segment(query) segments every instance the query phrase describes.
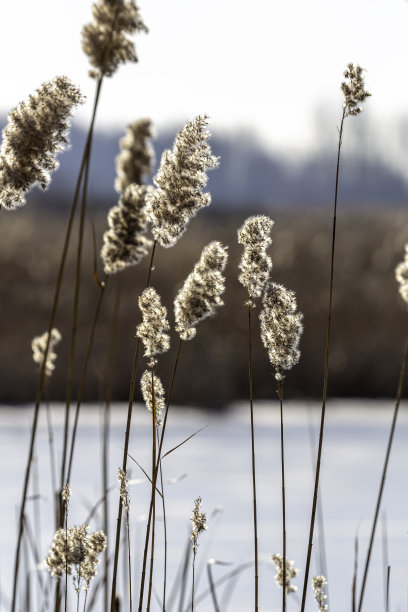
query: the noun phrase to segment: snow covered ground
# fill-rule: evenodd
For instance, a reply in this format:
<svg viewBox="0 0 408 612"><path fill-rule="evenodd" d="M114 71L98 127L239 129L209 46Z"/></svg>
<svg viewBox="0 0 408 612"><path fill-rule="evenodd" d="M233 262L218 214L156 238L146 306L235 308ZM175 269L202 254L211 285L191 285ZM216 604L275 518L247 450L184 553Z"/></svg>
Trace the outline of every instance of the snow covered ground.
<svg viewBox="0 0 408 612"><path fill-rule="evenodd" d="M253 559L252 501L249 408L242 402L221 413L206 413L186 408L171 409L164 448L168 450L202 427L202 431L164 460L165 493L168 531L168 598L186 549L194 500L201 495L209 520L208 530L201 535L197 558L197 598L208 586L206 563L209 557L232 565L212 565L214 580ZM351 609L351 591L356 533L359 541L359 578L363 565L393 411L393 401L350 401L330 401L328 406L321 478L321 504L323 520L324 544L317 527L311 576L321 573L323 547L326 551L329 611L340 612ZM364 608L368 612L382 612L384 608L384 568L390 564L390 610L405 610L407 605L408 567L408 408L402 405L399 417L367 587ZM260 611L277 612L281 609L281 592L274 581L275 568L270 559L273 553L282 552L279 409L278 401L256 403L255 408L260 570ZM287 539L288 558L301 570L294 582L302 591L312 497L313 475L312 455L316 453L320 408L318 404L287 402L285 408ZM20 497L32 417L32 406L0 409L0 570L1 610L8 610L16 532L16 518ZM73 492L69 513L69 524L83 523L91 506L101 497L101 434L102 412L99 406L86 405L81 413L76 452L70 486ZM40 559L45 557L54 534L48 440L45 413L42 408L37 441L37 457L33 472L34 494L39 488L40 502L28 502L31 526L35 533ZM134 593L138 593L138 585L149 485L137 465L130 460L131 477L131 532ZM118 495L116 473L121 462L127 405L112 406L109 484L115 485L111 495L111 524L109 537L113 538ZM217 590L221 611L247 612L253 608L253 568L249 565L235 581L226 583ZM149 472L151 458L151 415L140 405L135 404L130 453ZM163 545L161 510L159 506L156 540L155 590L160 600L162 589ZM53 405L52 412L56 448L60 449L64 409ZM38 569L30 556L30 570L34 578L32 600L41 602L36 572L47 582L52 580L45 570ZM172 605L169 599L168 611L189 609L189 586L182 606L179 591ZM204 612L215 609L208 596L195 608ZM99 510L91 523L92 530L102 528L102 516ZM117 590L123 595L126 575L121 567ZM287 610L299 610L298 600L291 594ZM310 611L319 609L310 590L307 607ZM155 598L151 611L162 609ZM387 535L385 550L382 534L386 528ZM71 591L71 609L75 609L75 600ZM27 570L25 560L22 564L24 576Z"/></svg>

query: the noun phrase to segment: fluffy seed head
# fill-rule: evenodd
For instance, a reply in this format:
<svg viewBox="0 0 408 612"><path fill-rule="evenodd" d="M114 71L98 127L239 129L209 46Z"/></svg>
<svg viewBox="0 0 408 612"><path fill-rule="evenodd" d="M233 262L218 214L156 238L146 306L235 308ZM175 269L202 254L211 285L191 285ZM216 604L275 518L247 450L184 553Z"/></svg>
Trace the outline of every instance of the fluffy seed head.
<svg viewBox="0 0 408 612"><path fill-rule="evenodd" d="M188 122L177 134L172 150L165 150L162 156L160 166L154 180L157 188L147 197L147 213L148 219L152 224L152 234L162 247L172 247L184 232L188 223L197 213L200 209L210 204L211 198L210 193L201 193L207 182L206 171L218 166L218 159L211 154L211 150L207 142L211 135L206 129L208 116L199 116Z"/></svg>
<svg viewBox="0 0 408 612"><path fill-rule="evenodd" d="M3 129L0 153L0 206L13 209L26 203L25 195L36 183L45 190L51 181L51 172L57 169L59 164L54 156L68 146L67 134L69 127L69 118L72 114L73 108L84 101L80 91L67 77L62 76L42 84L29 98L27 102L22 102L9 113L7 126Z"/></svg>
<svg viewBox="0 0 408 612"><path fill-rule="evenodd" d="M141 379L141 389L144 401L148 410L152 413L155 408L155 423L158 428L161 424L161 420L160 416L165 408L165 394L163 386L159 377L154 374L152 375L152 370L145 370Z"/></svg>
<svg viewBox="0 0 408 612"><path fill-rule="evenodd" d="M276 381L282 381L284 377L283 370L290 370L298 361L300 357L298 346L303 327L302 323L303 315L296 312L297 305L294 292L288 290L280 284L272 283L266 286L263 298L263 308L260 314L261 336L264 345L268 352L270 361L275 370L275 377Z"/></svg>
<svg viewBox="0 0 408 612"><path fill-rule="evenodd" d="M356 115L362 112L362 108L358 105L372 95L364 89L365 87L363 75L363 68L358 65L355 66L351 63L349 63L344 73L344 77L348 80L342 82L341 87L345 100L344 106L346 110L346 116Z"/></svg>
<svg viewBox="0 0 408 612"><path fill-rule="evenodd" d="M285 568L286 569L285 576L285 583L286 593L297 592L297 587L290 584L290 580L296 577L300 570L294 567L294 561L290 561L286 559ZM280 554L273 554L272 559L275 564L277 568L277 573L274 578L278 586L284 587L283 568L283 556Z"/></svg>
<svg viewBox="0 0 408 612"><path fill-rule="evenodd" d="M59 343L62 337L58 329L54 328L51 331L51 336L49 344L45 366L45 375L50 378L55 368L55 363L57 356L54 350L55 346ZM48 339L48 332L46 332L39 337L34 337L31 343L31 347L33 352L33 361L39 365L40 369L43 363Z"/></svg>
<svg viewBox="0 0 408 612"><path fill-rule="evenodd" d="M198 546L198 537L201 532L207 529L206 514L200 512L200 508L202 503L201 497L199 497L195 500L195 504L191 518L192 524L191 538L194 556L196 554Z"/></svg>
<svg viewBox="0 0 408 612"><path fill-rule="evenodd" d="M228 258L227 247L214 240L203 249L200 259L178 293L174 301L176 328L182 340L190 340L196 335L196 326L201 320L214 314L216 307L222 306L223 302L220 296L225 291L225 279L223 274Z"/></svg>
<svg viewBox="0 0 408 612"><path fill-rule="evenodd" d="M93 22L83 27L82 34L82 47L84 52L88 57L92 68L89 72L90 77L98 79L104 76L112 76L121 63L138 61L133 41L129 36L135 33L148 31L141 18L138 7L133 0L97 0L92 7Z"/></svg>
<svg viewBox="0 0 408 612"><path fill-rule="evenodd" d="M140 185L143 183L144 177L152 172L154 161L154 151L150 141L153 136L153 129L151 119L140 119L127 126L125 135L120 141L120 152L116 159L116 169L117 177L115 181L115 188L118 193L123 193L128 185L135 184Z"/></svg>
<svg viewBox="0 0 408 612"><path fill-rule="evenodd" d="M319 612L325 612L328 610L328 606L324 603L327 598L327 596L324 591L324 587L328 584L323 574L312 578L312 588L314 592L314 596L316 600L319 605Z"/></svg>
<svg viewBox="0 0 408 612"><path fill-rule="evenodd" d="M107 539L103 531L88 533L89 527L85 525L71 527L66 530L62 528L58 529L56 533L48 555L45 562L52 576L59 578L66 573L73 575L73 580L76 592L79 592L82 585L84 591L88 590L91 581L96 574L96 569L99 562L98 557L106 547L107 543ZM75 570L73 574L73 565Z"/></svg>
<svg viewBox="0 0 408 612"><path fill-rule="evenodd" d="M167 317L167 312L166 307L161 304L161 300L159 295L154 288L148 287L143 292L139 299L139 307L142 313L142 323L137 327L136 334L142 341L145 348L144 357L151 357L150 365L155 364L154 356L166 352L170 347L170 336L166 333L170 328Z"/></svg>
<svg viewBox="0 0 408 612"><path fill-rule="evenodd" d="M239 265L241 272L238 279L243 286L247 289L249 299L252 305L252 298L260 296L268 280L269 275L272 268L272 259L266 254L266 250L272 242L270 234L275 221L264 215L250 216L238 231L238 242L244 246L244 252Z"/></svg>
<svg viewBox="0 0 408 612"><path fill-rule="evenodd" d="M120 198L118 205L111 208L108 214L108 222L110 229L105 232L103 238L104 243L101 252L101 256L106 274L112 274L118 272L131 265L137 265L148 253L153 241L145 237L147 226L145 211L146 194L148 189L144 186L134 184L128 186Z"/></svg>
<svg viewBox="0 0 408 612"><path fill-rule="evenodd" d="M404 260L396 267L395 274L396 279L399 285L399 293L404 301L408 306L408 243L405 247L405 253Z"/></svg>

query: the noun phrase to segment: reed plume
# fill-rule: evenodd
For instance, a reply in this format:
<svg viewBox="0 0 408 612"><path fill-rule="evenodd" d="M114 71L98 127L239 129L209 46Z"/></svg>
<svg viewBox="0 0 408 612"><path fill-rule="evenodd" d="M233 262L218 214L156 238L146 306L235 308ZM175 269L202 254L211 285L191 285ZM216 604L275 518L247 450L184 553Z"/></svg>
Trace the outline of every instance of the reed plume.
<svg viewBox="0 0 408 612"><path fill-rule="evenodd" d="M66 573L73 576L73 582L77 594L81 588L86 592L89 588L91 582L95 575L100 555L106 547L106 537L103 531L91 532L90 534L88 525L84 525L71 527L66 530L65 528L59 528L56 533L48 555L45 560L47 567L52 575L59 579Z"/></svg>
<svg viewBox="0 0 408 612"><path fill-rule="evenodd" d="M285 370L290 370L298 361L300 357L298 346L303 327L302 323L303 315L295 311L297 307L295 293L278 284L272 283L266 286L263 298L263 308L260 314L261 337L264 345L268 352L270 361L275 370L275 379L279 382L283 380Z"/></svg>
<svg viewBox="0 0 408 612"><path fill-rule="evenodd" d="M322 575L312 577L312 587L314 594L315 599L319 606L319 612L326 612L328 609L328 605L324 603L328 596L325 593L324 588L327 584L326 578Z"/></svg>
<svg viewBox="0 0 408 612"><path fill-rule="evenodd" d="M155 356L166 352L170 347L170 336L166 333L170 328L167 317L167 312L166 307L162 305L160 297L156 290L152 287L148 287L143 292L139 299L139 305L142 315L142 323L136 328L136 335L142 342L145 348L144 357L150 357L149 367L153 367L156 363Z"/></svg>
<svg viewBox="0 0 408 612"><path fill-rule="evenodd" d="M121 63L138 62L134 44L130 36L137 32L148 32L147 28L141 18L139 10L134 0L97 0L92 7L93 21L85 26L82 31L82 49L87 56L92 67L88 75L93 78L98 79L104 76L112 76Z"/></svg>
<svg viewBox="0 0 408 612"><path fill-rule="evenodd" d="M198 546L198 537L203 531L207 529L206 514L200 511L202 500L200 496L195 500L195 504L191 518L192 526L190 537L192 544L193 553L192 574L192 590L191 611L194 612L194 600L195 578L195 563Z"/></svg>
<svg viewBox="0 0 408 612"><path fill-rule="evenodd" d="M210 193L201 193L207 182L206 171L218 166L218 159L211 154L211 150L207 142L210 137L210 132L206 130L208 115L200 116L189 122L178 132L174 142L173 149L164 151L161 158L160 166L154 178L156 189L147 195L147 216L152 225L152 232L155 239L163 247L173 247L186 229L187 225L200 209L209 205L211 201Z"/></svg>
<svg viewBox="0 0 408 612"><path fill-rule="evenodd" d="M26 101L21 103L9 113L8 122L2 133L2 143L0 149L0 206L12 210L26 203L25 195L36 183L45 191L51 180L51 173L60 166L55 156L67 147L68 141L69 120L75 107L85 102L80 90L66 76L60 76L44 83Z"/></svg>
<svg viewBox="0 0 408 612"><path fill-rule="evenodd" d="M282 555L277 553L272 556L272 559L275 564L277 568L277 572L274 578L277 585L283 588L284 587L286 594L298 591L297 590L297 587L289 582L298 575L300 569L294 568L294 561L286 560L285 565Z"/></svg>
<svg viewBox="0 0 408 612"><path fill-rule="evenodd" d="M138 264L148 253L153 243L144 235L147 231L147 224L145 210L147 188L141 185L131 184L125 188L117 206L111 208L108 214L108 223L110 229L105 232L103 238L104 243L101 252L105 275L109 275L119 272L129 266Z"/></svg>
<svg viewBox="0 0 408 612"><path fill-rule="evenodd" d="M223 301L220 297L225 290L225 278L223 274L228 258L227 247L214 240L203 249L200 259L187 279L175 298L174 305L176 328L182 340L191 340L196 334L196 326L199 322L215 313L215 309L223 305Z"/></svg>
<svg viewBox="0 0 408 612"><path fill-rule="evenodd" d="M31 347L33 352L33 360L41 368L43 364L45 355L46 353L45 370L45 376L49 378L52 374L55 368L55 363L57 355L54 349L56 345L60 342L62 337L57 328L52 328L50 338L48 342L49 334L46 332L40 336L34 337L31 343ZM47 345L48 343L48 351L46 351Z"/></svg>
<svg viewBox="0 0 408 612"><path fill-rule="evenodd" d="M133 184L142 185L146 176L152 173L155 156L153 148L150 140L153 136L153 127L150 119L145 118L136 121L127 126L125 135L120 141L120 152L116 159L116 173L115 188L118 193L123 193L128 186Z"/></svg>

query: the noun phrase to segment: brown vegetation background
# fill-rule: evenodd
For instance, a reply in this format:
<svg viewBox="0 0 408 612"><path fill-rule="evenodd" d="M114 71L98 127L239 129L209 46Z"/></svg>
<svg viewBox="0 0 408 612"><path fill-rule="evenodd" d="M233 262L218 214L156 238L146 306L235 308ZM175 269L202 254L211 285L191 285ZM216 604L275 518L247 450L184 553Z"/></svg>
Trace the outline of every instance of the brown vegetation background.
<svg viewBox="0 0 408 612"><path fill-rule="evenodd" d="M252 205L236 214L218 211L216 203L196 217L176 246L166 250L158 247L152 281L169 310L169 318L173 321L172 300L207 243L216 239L229 246L230 259L227 270L227 289L224 297L225 305L216 316L200 323L196 339L183 345L174 394L174 402L209 407L221 407L248 394L247 371L247 319L244 290L237 280L237 266L242 251L235 234L247 216L261 212L270 215L275 221L271 254L273 261L272 279L295 291L299 308L304 314L305 329L301 344L302 360L286 377L285 392L287 397L319 397L321 393L326 329L331 231L331 213L329 209L274 209L259 211ZM408 240L407 212L397 210L348 208L338 216L333 328L329 396L394 396L408 327L408 314L399 296L393 270L403 256L404 245ZM15 213L0 212L1 312L1 334L0 365L2 376L0 399L2 403L32 402L35 396L37 372L31 356L30 339L46 330L65 231L66 216L36 201ZM140 319L137 299L144 287L148 264L148 260L122 273L122 297L115 360L114 399L127 401L135 340L135 327ZM106 379L107 351L116 285L120 277L116 275L109 280L90 365L85 394L86 401L102 398ZM74 238L66 271L56 326L61 330L64 339L57 348L58 359L50 390L51 399L64 399L74 275ZM94 283L91 228L88 220L83 265L79 334L75 379L78 384L98 292ZM275 396L276 388L266 352L260 342L257 317L254 332L254 394L257 399ZM169 386L177 339L173 332L171 352L160 359L159 373L165 386ZM106 211L99 208L94 214L99 253L102 235L106 227ZM139 377L143 372L140 360Z"/></svg>

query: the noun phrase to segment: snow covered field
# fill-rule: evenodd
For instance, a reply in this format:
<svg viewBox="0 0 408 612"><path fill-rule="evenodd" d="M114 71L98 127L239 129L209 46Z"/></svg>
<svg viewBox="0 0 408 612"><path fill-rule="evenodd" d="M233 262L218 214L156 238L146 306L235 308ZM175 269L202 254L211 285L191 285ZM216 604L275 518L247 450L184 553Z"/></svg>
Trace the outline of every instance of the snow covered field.
<svg viewBox="0 0 408 612"><path fill-rule="evenodd" d="M165 452L202 427L206 428L164 460L165 493L168 531L169 595L187 544L194 499L201 495L209 520L209 529L201 535L197 557L198 575L197 597L209 587L205 564L209 558L231 563L231 566L211 565L215 580L253 558L253 543L249 413L248 406L244 403L231 406L226 413L206 413L186 408L171 409L164 446ZM359 538L359 572L363 564L393 410L393 401L330 401L328 406L321 478L321 496L327 565L329 611L336 612L350 611L355 535ZM391 611L406 610L408 578L408 409L401 407L382 507L385 514L379 524L363 609L369 612L382 612L384 608L384 565L391 565ZM259 520L260 582L260 611L277 612L281 609L281 592L274 582L275 567L269 559L274 552L281 552L281 505L279 407L277 401L255 404L257 485ZM286 475L288 556L301 571L305 562L312 497L313 473L312 454L317 451L319 404L287 402L285 408ZM1 494L0 499L0 568L1 610L8 610L16 532L16 516L20 498L32 417L32 406L0 409ZM83 524L91 507L101 496L101 434L102 412L99 406L86 405L81 413L71 486L73 492L69 512L69 524ZM41 560L45 557L54 534L46 420L42 409L37 442L37 459L31 483L39 482L40 502L28 502L30 520ZM130 460L131 478L137 480L131 487L131 531L134 592L137 592L149 486L139 468ZM113 405L110 454L111 514L110 538L114 532L118 490L116 476L121 460L127 405ZM221 611L247 612L253 608L253 570L251 566L241 572L237 581L227 583L228 598L223 599L225 584L218 591ZM130 452L146 470L150 471L151 451L150 412L135 404ZM155 590L161 598L163 557L161 509L156 538ZM63 419L62 406L52 406L56 448L60 448ZM322 541L317 527L311 576L321 572ZM179 592L167 610L189 610L188 591L180 607ZM91 523L92 530L103 528L100 508ZM30 572L40 572L43 580L51 580L45 570L37 569L30 556ZM214 610L208 596L202 603L197 602L197 610ZM117 590L123 595L126 576L122 568ZM299 610L298 600L291 594L287 610ZM35 579L32 599L41 602L40 592ZM388 554L383 551L382 535L386 523ZM311 611L318 607L309 591L307 609ZM302 591L302 570L294 582ZM162 609L155 599L151 612ZM76 601L71 597L72 610Z"/></svg>

